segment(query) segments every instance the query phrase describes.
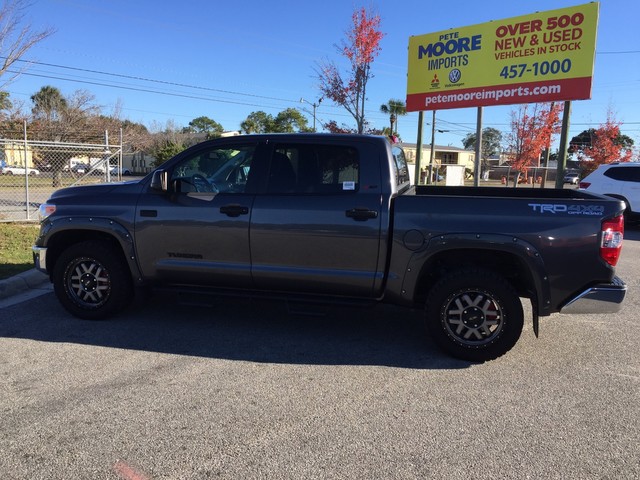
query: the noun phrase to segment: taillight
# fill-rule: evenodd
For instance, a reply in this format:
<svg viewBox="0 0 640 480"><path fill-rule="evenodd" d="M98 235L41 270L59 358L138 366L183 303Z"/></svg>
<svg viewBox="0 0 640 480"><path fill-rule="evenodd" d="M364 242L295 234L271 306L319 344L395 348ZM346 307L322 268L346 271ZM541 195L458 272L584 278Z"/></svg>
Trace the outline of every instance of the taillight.
<svg viewBox="0 0 640 480"><path fill-rule="evenodd" d="M592 184L589 182L580 182L579 184L579 188L582 189L586 189Z"/></svg>
<svg viewBox="0 0 640 480"><path fill-rule="evenodd" d="M624 217L621 215L612 219L604 220L602 226L600 252L601 257L611 266L615 266L618 262L622 246L624 231Z"/></svg>

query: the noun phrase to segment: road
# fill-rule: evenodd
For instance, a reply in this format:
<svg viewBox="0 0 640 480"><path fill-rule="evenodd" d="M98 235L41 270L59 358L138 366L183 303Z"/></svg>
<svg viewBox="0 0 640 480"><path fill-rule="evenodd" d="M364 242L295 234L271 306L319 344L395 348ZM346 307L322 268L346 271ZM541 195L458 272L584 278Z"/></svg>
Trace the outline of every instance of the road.
<svg viewBox="0 0 640 480"><path fill-rule="evenodd" d="M356 479L526 479L640 479L640 291L640 230L628 231L618 271L630 287L623 311L611 316L552 316L542 320L540 339L535 339L529 321L517 346L502 358L482 365L447 358L422 334L420 313L382 306L364 310L335 308L290 314L284 304L233 299L213 300L208 304L186 305L169 296L154 296L109 322L81 322L65 314L51 293L21 303L0 305L0 476L4 479L251 479L255 478Z"/></svg>

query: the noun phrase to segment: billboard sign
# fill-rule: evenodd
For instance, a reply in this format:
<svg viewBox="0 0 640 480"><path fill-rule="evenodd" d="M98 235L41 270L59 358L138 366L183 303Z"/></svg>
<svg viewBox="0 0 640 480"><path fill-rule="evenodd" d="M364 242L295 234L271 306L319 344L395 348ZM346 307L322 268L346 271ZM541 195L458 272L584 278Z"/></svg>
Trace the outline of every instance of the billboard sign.
<svg viewBox="0 0 640 480"><path fill-rule="evenodd" d="M590 99L599 7L597 2L577 6L548 11L439 32L411 37L409 43L407 94L407 111L415 111L586 99Z"/></svg>

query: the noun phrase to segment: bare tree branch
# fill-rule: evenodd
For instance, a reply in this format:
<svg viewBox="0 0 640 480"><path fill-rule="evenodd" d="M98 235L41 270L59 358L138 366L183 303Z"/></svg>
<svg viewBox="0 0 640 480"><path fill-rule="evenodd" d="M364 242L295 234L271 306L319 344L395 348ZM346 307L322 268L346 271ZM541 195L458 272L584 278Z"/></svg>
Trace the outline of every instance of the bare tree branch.
<svg viewBox="0 0 640 480"><path fill-rule="evenodd" d="M8 84L13 80L29 66L24 67L16 71L9 70L15 62L23 57L26 52L39 42L48 37L54 33L54 29L50 28L46 28L41 30L34 30L31 25L25 19L25 13L31 4L24 0L6 0L1 3L0 11L0 78L9 73L8 79L3 79L1 86Z"/></svg>

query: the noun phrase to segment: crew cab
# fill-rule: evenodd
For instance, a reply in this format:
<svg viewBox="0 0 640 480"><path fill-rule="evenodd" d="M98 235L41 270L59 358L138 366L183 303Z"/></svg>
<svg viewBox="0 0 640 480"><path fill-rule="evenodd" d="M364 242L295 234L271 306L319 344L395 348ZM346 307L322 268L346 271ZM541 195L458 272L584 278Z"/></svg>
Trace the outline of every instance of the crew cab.
<svg viewBox="0 0 640 480"><path fill-rule="evenodd" d="M49 274L59 301L71 313L83 319L104 319L127 307L137 286L252 295L266 295L318 302L384 302L425 311L425 324L436 343L454 356L473 361L490 360L510 350L519 338L525 321L521 297L531 302L536 335L540 318L555 313L605 313L619 310L627 287L615 274L624 230L622 201L575 190L422 186L411 186L403 151L383 137L321 134L266 134L213 139L187 149L140 180L121 183L71 187L56 191L40 209L43 219L34 250L35 267Z"/></svg>

